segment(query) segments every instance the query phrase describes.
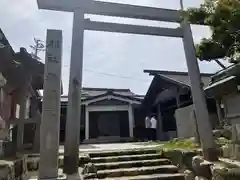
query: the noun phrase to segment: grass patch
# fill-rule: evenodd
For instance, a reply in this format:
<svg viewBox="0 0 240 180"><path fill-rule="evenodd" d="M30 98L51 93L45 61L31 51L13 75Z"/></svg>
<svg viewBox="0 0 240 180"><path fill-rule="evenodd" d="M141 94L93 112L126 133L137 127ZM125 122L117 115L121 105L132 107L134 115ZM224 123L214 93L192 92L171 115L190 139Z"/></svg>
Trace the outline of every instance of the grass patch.
<svg viewBox="0 0 240 180"><path fill-rule="evenodd" d="M169 141L150 141L145 143L145 145L159 145L159 148L164 149L178 149L195 150L201 148L200 144L195 143L193 140L193 138L183 139L185 138L176 138ZM218 146L222 146L230 143L230 141L224 138L219 138L215 140L215 141Z"/></svg>
<svg viewBox="0 0 240 180"><path fill-rule="evenodd" d="M164 149L184 149L191 150L198 149L201 147L198 144L194 143L192 139L184 139L180 138L177 138L173 139L169 141L162 141L152 142L152 141L144 143L147 145L159 145L159 148Z"/></svg>
<svg viewBox="0 0 240 180"><path fill-rule="evenodd" d="M168 149L185 149L190 150L199 149L200 147L200 145L196 143L194 143L192 139L180 139L176 138L174 139L166 142L160 147Z"/></svg>

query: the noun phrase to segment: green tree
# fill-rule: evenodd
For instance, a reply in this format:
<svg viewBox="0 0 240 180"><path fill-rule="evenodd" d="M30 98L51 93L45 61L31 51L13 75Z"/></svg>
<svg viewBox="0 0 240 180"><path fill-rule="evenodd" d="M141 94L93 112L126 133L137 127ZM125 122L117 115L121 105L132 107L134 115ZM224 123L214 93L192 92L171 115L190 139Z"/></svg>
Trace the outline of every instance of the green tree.
<svg viewBox="0 0 240 180"><path fill-rule="evenodd" d="M240 62L240 0L207 0L198 8L191 8L187 10L188 19L191 23L196 24L205 25L209 26L212 32L212 36L208 39L204 38L200 43L196 45L196 53L200 60L205 60L209 61L218 59L223 58L228 59L230 62L235 63Z"/></svg>

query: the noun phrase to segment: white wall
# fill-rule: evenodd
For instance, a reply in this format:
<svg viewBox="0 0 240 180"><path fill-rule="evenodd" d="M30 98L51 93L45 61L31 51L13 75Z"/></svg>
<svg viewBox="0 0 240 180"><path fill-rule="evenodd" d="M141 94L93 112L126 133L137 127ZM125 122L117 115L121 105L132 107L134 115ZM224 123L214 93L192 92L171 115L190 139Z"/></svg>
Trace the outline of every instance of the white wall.
<svg viewBox="0 0 240 180"><path fill-rule="evenodd" d="M240 124L240 93L236 93L234 94L233 94L226 96L223 97L224 107L226 115L226 117L230 120L235 122L232 123L236 124Z"/></svg>
<svg viewBox="0 0 240 180"><path fill-rule="evenodd" d="M193 137L194 135L194 120L192 116L192 113L193 105L191 105L186 107L178 109L175 111L175 115L177 127L177 136L180 138L186 138Z"/></svg>
<svg viewBox="0 0 240 180"><path fill-rule="evenodd" d="M223 97L224 107L227 119L232 125L232 140L235 141L239 141L240 139L240 93L237 93L233 94L226 96Z"/></svg>

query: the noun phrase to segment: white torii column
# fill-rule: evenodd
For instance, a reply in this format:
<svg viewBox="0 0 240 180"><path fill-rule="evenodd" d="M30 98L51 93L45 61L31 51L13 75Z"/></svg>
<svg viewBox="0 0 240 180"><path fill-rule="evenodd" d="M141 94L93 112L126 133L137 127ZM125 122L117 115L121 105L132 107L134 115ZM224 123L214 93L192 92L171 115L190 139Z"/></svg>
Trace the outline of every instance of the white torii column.
<svg viewBox="0 0 240 180"><path fill-rule="evenodd" d="M81 100L82 80L83 52L84 30L84 13L83 9L79 8L74 11L72 37L70 72L68 100L67 116L66 127L65 144L64 149L64 172L67 174L74 174L78 172L79 152L80 134Z"/></svg>
<svg viewBox="0 0 240 180"><path fill-rule="evenodd" d="M191 27L186 18L185 18L181 24L181 25L183 32L183 42L185 53L188 71L189 76L191 84L191 88L192 96L196 114L197 119L197 123L200 137L203 150L204 157L208 160L216 160L217 156L215 150L215 145L213 137L211 125L205 97L202 86L199 67L195 51L195 48L192 34ZM183 11L183 4L182 0L181 1L181 7Z"/></svg>

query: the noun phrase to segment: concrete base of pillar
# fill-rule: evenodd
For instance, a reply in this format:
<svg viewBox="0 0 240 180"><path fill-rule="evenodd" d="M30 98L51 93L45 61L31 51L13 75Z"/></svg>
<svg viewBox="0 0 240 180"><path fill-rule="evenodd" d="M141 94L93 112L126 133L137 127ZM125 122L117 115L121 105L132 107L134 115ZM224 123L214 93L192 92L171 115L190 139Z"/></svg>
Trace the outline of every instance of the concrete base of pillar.
<svg viewBox="0 0 240 180"><path fill-rule="evenodd" d="M76 154L72 155L74 156L64 156L64 167L63 172L66 174L70 175L74 174L78 172L78 166L76 168L76 164L78 165L79 163L79 159L75 157L78 157L74 155Z"/></svg>
<svg viewBox="0 0 240 180"><path fill-rule="evenodd" d="M79 176L78 172L77 174L71 175L67 175L67 180L81 180L83 179Z"/></svg>
<svg viewBox="0 0 240 180"><path fill-rule="evenodd" d="M67 180L66 176L62 177L64 176L58 176L60 177L52 178L43 178L45 179L41 178L32 178L28 180Z"/></svg>
<svg viewBox="0 0 240 180"><path fill-rule="evenodd" d="M56 177L44 177L40 178L38 174L38 171L29 171L27 174L27 178L25 179L32 180L66 180L67 178L67 177L62 171L62 169L59 169L58 172L58 176Z"/></svg>
<svg viewBox="0 0 240 180"><path fill-rule="evenodd" d="M214 148L210 148L208 149L203 149L203 151L204 159L208 161L217 161L218 159L219 152L216 152L218 151Z"/></svg>

